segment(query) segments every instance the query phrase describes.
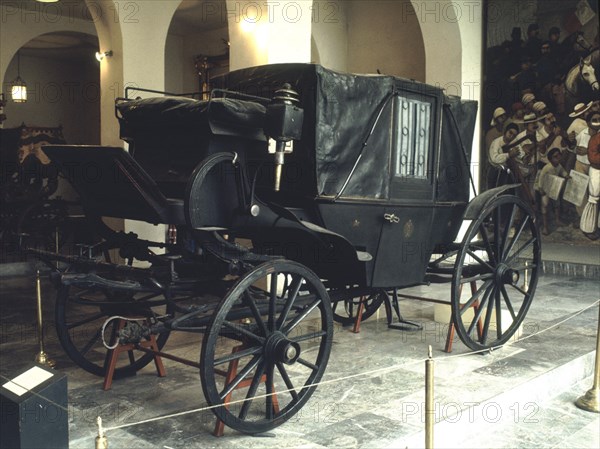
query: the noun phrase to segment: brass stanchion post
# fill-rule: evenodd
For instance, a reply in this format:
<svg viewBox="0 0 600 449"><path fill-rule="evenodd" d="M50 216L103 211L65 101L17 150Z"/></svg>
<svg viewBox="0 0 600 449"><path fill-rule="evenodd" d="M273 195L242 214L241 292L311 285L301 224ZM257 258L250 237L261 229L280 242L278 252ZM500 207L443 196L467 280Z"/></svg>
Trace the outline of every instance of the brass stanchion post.
<svg viewBox="0 0 600 449"><path fill-rule="evenodd" d="M428 351L428 358L425 362L425 374L426 382L425 389L426 387L425 396L425 449L433 449L434 445L434 441L433 432L435 419L434 396L434 361L432 357L432 348L430 344Z"/></svg>
<svg viewBox="0 0 600 449"><path fill-rule="evenodd" d="M587 391L584 395L578 398L575 403L576 406L584 410L593 412L600 413L600 306L599 308L599 314L597 334L596 349L595 364L593 385L591 389Z"/></svg>
<svg viewBox="0 0 600 449"><path fill-rule="evenodd" d="M37 269L36 276L36 283L37 305L37 316L38 332L39 352L35 358L35 361L40 364L53 368L56 363L48 357L44 350L43 331L42 305L41 294L41 290L40 273Z"/></svg>
<svg viewBox="0 0 600 449"><path fill-rule="evenodd" d="M102 426L102 421L101 417L98 416L97 418L98 434L95 440L95 449L108 449L108 442L107 438L104 433L104 430Z"/></svg>

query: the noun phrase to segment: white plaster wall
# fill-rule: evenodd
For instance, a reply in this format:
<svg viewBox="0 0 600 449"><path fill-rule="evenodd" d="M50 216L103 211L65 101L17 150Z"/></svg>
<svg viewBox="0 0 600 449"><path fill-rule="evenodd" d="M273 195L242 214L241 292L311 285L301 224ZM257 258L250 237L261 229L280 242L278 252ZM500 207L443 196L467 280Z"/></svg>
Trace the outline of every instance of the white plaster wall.
<svg viewBox="0 0 600 449"><path fill-rule="evenodd" d="M227 0L229 35L231 44L230 63L230 69L235 70L258 65L289 62L311 62L311 1L291 2L282 2L270 0L263 2Z"/></svg>
<svg viewBox="0 0 600 449"><path fill-rule="evenodd" d="M466 0L454 1L455 15L458 19L461 41L466 44L461 47L461 84L457 94L466 99L478 101L479 107L471 153L471 172L474 178L475 185L479 186L480 170L480 159L481 121L482 111L481 104L483 53L483 2L474 2Z"/></svg>
<svg viewBox="0 0 600 449"><path fill-rule="evenodd" d="M438 85L445 88L449 84L461 84L461 38L455 13L454 2L447 0L411 0L412 8L404 7L403 20L410 21L410 15L414 15L420 26L425 49L426 63L425 82L432 85ZM463 2L467 4L482 4L481 0L473 2Z"/></svg>
<svg viewBox="0 0 600 449"><path fill-rule="evenodd" d="M123 78L125 85L130 84L151 89L163 90L165 86L165 50L168 32L172 17L180 2L169 0L140 0L131 3L131 10L122 12L120 19L123 47Z"/></svg>
<svg viewBox="0 0 600 449"><path fill-rule="evenodd" d="M346 2L339 0L332 1L322 0L315 0L313 3L312 20L312 35L311 62L317 63L336 71L344 72L348 71L348 23L346 11Z"/></svg>
<svg viewBox="0 0 600 449"><path fill-rule="evenodd" d="M71 144L99 144L100 98L98 64L91 53L90 58L76 61L34 57L22 54L20 59L21 75L28 87L28 101L24 103L7 102L5 109L7 119L4 123L5 128L15 127L23 123L32 126L44 126L53 127L62 125L66 141ZM5 77L6 81L5 92L10 92L10 82L17 77L17 61L15 57L8 67Z"/></svg>
<svg viewBox="0 0 600 449"><path fill-rule="evenodd" d="M372 0L367 2L360 0L347 2L348 34L348 68L349 72L366 73L377 73L377 69L384 74L425 81L425 48L418 20L409 1Z"/></svg>
<svg viewBox="0 0 600 449"><path fill-rule="evenodd" d="M167 92L180 93L188 90L184 88L184 74L187 68L184 59L184 54L183 50L184 42L184 37L173 34L169 34L167 37L165 53L165 89Z"/></svg>

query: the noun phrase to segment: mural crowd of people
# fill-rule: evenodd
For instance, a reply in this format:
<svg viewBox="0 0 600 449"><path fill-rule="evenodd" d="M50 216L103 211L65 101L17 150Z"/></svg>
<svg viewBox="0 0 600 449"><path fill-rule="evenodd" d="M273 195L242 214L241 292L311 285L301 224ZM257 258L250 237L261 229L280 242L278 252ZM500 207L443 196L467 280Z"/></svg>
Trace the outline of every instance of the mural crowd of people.
<svg viewBox="0 0 600 449"><path fill-rule="evenodd" d="M486 85L498 88L499 96L490 109L490 127L485 134L485 148L488 156L487 188L518 182L524 187L518 190L523 199L531 204L541 216L542 233L547 235L559 227L570 225L580 229L587 238L594 240L600 238L598 207L600 192L600 87L596 76L600 76L598 57L598 35L589 43L581 32L573 33L561 41L561 30L557 27L550 28L547 40L540 40L540 27L536 24L530 24L527 29L527 39L521 40L521 28L514 28L510 40L488 50L486 73Z"/></svg>

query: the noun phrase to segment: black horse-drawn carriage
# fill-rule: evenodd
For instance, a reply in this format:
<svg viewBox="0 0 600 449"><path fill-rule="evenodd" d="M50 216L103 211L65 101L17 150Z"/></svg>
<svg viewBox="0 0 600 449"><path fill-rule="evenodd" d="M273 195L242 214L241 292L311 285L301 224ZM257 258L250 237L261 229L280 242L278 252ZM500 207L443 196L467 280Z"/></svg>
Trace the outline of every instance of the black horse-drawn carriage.
<svg viewBox="0 0 600 449"><path fill-rule="evenodd" d="M114 347L130 343L140 348L116 368L115 377L132 374L150 362L172 331L203 333L199 362L183 361L198 367L206 400L218 418L234 429L248 433L264 432L292 417L308 399L325 371L332 343L334 319L344 322L355 319L358 297L366 306L363 320L400 288L438 281L449 282L453 322L462 341L476 351L506 344L521 324L533 298L540 265L540 239L532 210L506 186L488 191L469 201L469 156L477 104L444 95L441 89L389 76L364 76L335 73L314 64L283 64L239 70L220 79L208 102L170 96L141 99L118 99L115 107L128 148L49 146L44 149L79 193L88 215L106 239L77 258L37 252L47 262L67 262L53 277L58 287L56 321L59 338L70 358L87 371L104 376ZM167 242L148 242L131 233L117 232L104 225L100 217L116 217L170 226ZM472 286L471 294L460 297L464 283ZM156 343L153 350L139 344L149 338ZM146 267L139 267L134 261L146 261Z"/></svg>

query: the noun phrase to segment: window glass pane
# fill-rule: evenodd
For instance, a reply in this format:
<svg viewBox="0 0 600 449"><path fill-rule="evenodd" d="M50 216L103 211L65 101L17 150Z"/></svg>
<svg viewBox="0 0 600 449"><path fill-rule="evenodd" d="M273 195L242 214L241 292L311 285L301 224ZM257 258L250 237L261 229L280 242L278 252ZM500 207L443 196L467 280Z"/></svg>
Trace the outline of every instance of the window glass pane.
<svg viewBox="0 0 600 449"><path fill-rule="evenodd" d="M395 125L396 133L394 146L395 156L395 176L400 177L423 179L427 179L428 156L429 152L430 138L431 103L396 96L395 101L396 121Z"/></svg>

